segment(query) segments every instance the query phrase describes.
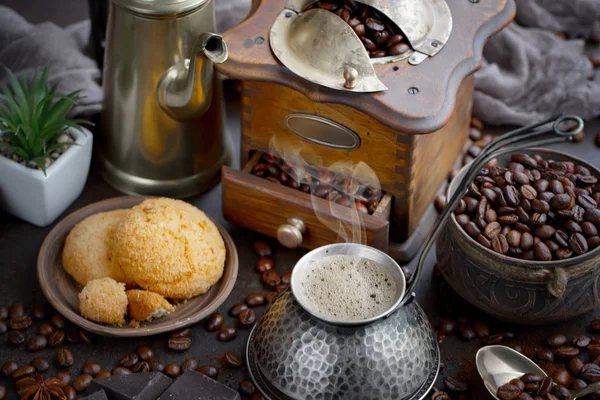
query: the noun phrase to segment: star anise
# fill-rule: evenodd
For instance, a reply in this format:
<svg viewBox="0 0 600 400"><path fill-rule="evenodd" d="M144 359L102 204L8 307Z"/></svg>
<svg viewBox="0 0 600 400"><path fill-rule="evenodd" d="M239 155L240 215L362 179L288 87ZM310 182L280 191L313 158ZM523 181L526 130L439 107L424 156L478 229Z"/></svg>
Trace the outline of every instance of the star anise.
<svg viewBox="0 0 600 400"><path fill-rule="evenodd" d="M35 377L30 377L24 378L16 382L18 393L21 397L21 400L68 400L62 389L64 385L62 381L56 378L51 378L44 380L43 376L39 374L35 374Z"/></svg>

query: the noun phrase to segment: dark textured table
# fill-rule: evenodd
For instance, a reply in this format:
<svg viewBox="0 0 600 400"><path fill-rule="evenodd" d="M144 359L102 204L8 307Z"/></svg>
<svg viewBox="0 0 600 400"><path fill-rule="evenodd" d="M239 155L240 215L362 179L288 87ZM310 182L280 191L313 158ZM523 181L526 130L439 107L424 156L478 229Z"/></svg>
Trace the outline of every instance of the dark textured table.
<svg viewBox="0 0 600 400"><path fill-rule="evenodd" d="M117 365L121 357L142 344L152 347L158 360L165 364L172 362L180 363L191 356L197 358L201 364L221 365L219 358L227 351L233 351L243 356L248 332L229 316L225 321L240 327L240 333L234 342L223 343L216 341L216 334L207 332L201 324L194 326L192 337L193 344L191 349L184 353L170 353L166 347L167 335L136 339L98 338L97 343L90 345L82 344L68 345L75 355L75 365L68 369L73 376L77 376L86 361L96 361L108 370ZM38 228L6 214L0 214L0 305L18 302L25 304L29 313L34 304L44 301L36 276L36 261L38 249L51 227ZM253 242L261 236L254 233L231 225L224 221L221 210L221 187L217 186L209 192L188 200L225 226L233 238L240 256L240 269L236 285L228 300L218 310L225 315L233 304L243 301L246 295L255 292L267 293L253 267L257 259L252 249ZM441 346L443 367L438 383L442 386L441 379L448 374L461 376L472 384L472 399L489 399L477 377L472 360L481 343L478 339L468 342L464 342L453 336L447 338ZM495 333L508 329L517 334L513 344L520 344L527 351L549 333L562 331L571 334L585 334L592 315L545 329L505 326L468 307L457 311L473 320L485 320ZM448 302L446 298L439 298L438 286L432 278L431 272L435 261L432 253L427 263L427 270L417 288L417 298L427 313L433 325L437 324L441 314L440 305ZM93 167L82 196L66 211L65 215L85 205L121 194L103 182ZM8 345L5 334L0 340L0 364L12 359L21 364L27 364L36 356L45 356L53 366L48 374L56 373L56 349L47 349L35 354L27 353L23 348L13 348ZM593 133L600 131L600 120L586 126L588 134L583 143L558 146L597 165L600 165L600 150L593 145ZM239 151L239 102L236 94L230 91L228 95L228 130L233 141L237 160ZM281 273L289 272L304 251L293 251L275 247L276 270ZM239 381L249 377L244 368L234 369L224 368L218 380L236 388ZM10 391L9 399L17 398L13 383L8 378L0 378L0 385L5 385ZM35 332L30 327L26 336L31 337ZM262 307L256 310L260 316Z"/></svg>

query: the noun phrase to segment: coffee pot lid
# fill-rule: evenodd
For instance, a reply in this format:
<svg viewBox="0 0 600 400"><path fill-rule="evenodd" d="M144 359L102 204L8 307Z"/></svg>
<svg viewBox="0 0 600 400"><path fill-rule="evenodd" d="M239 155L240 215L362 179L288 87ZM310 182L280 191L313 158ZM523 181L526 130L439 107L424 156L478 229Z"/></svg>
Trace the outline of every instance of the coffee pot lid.
<svg viewBox="0 0 600 400"><path fill-rule="evenodd" d="M210 0L112 0L117 4L127 9L132 12L140 14L153 16L176 15L190 11L203 5Z"/></svg>

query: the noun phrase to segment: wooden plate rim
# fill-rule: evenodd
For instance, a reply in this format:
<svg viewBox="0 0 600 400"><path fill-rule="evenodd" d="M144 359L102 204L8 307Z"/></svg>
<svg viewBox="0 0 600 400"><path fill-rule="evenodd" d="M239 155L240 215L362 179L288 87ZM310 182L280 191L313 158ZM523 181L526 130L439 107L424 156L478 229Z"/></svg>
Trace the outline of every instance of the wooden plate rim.
<svg viewBox="0 0 600 400"><path fill-rule="evenodd" d="M152 197L136 196L121 196L99 201L83 207L69 214L56 224L47 235L42 244L38 253L37 266L38 281L44 295L53 307L62 315L76 325L91 332L102 336L117 337L141 337L155 335L183 328L197 323L206 318L218 309L226 300L234 288L239 269L239 260L238 253L232 238L222 225L210 218L217 227L224 241L226 249L226 270L218 285L222 286L220 292L208 305L191 316L168 325L144 326L137 328L127 326L121 327L113 327L100 324L86 319L78 313L74 312L55 296L49 288L50 282L45 272L46 260L50 246L67 226L71 227L81 220L95 213L124 208L130 208ZM227 274L229 279L224 279Z"/></svg>

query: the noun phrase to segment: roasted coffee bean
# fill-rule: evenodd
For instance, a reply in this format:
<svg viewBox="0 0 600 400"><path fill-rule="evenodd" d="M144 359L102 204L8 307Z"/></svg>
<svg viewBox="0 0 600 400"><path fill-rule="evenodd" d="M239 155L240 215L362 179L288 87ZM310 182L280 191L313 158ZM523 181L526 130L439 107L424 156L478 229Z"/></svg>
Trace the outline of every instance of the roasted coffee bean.
<svg viewBox="0 0 600 400"><path fill-rule="evenodd" d="M484 232L485 237L486 237L491 240L495 237L500 234L502 228L499 222L491 222L485 227Z"/></svg>
<svg viewBox="0 0 600 400"><path fill-rule="evenodd" d="M281 283L286 284L290 284L291 282L291 272L289 272L281 276Z"/></svg>
<svg viewBox="0 0 600 400"><path fill-rule="evenodd" d="M136 353L141 361L150 361L153 359L154 355L153 350L146 346L141 346L136 349Z"/></svg>
<svg viewBox="0 0 600 400"><path fill-rule="evenodd" d="M241 394L249 396L253 394L256 390L256 389L253 383L249 381L241 381L238 387L238 392L242 393Z"/></svg>
<svg viewBox="0 0 600 400"><path fill-rule="evenodd" d="M191 334L191 328L185 328L171 332L171 338L186 338L190 336Z"/></svg>
<svg viewBox="0 0 600 400"><path fill-rule="evenodd" d="M466 341L469 341L475 338L476 334L473 328L467 323L462 322L457 325L456 329L456 333L459 338Z"/></svg>
<svg viewBox="0 0 600 400"><path fill-rule="evenodd" d="M595 249L599 247L600 247L600 236L595 236L587 239L588 249L591 250Z"/></svg>
<svg viewBox="0 0 600 400"><path fill-rule="evenodd" d="M446 196L444 195L437 195L435 198L434 204L436 208L438 211L439 212L443 211L445 209L447 202Z"/></svg>
<svg viewBox="0 0 600 400"><path fill-rule="evenodd" d="M181 372L184 373L188 371L196 370L199 364L197 360L194 358L187 358L181 365Z"/></svg>
<svg viewBox="0 0 600 400"><path fill-rule="evenodd" d="M168 349L173 351L182 352L187 351L191 346L192 342L190 338L188 337L181 337L183 338L175 337L171 337L168 341L167 343Z"/></svg>
<svg viewBox="0 0 600 400"><path fill-rule="evenodd" d="M542 225L535 230L535 235L542 241L550 239L553 237L556 231L555 228L550 225Z"/></svg>
<svg viewBox="0 0 600 400"><path fill-rule="evenodd" d="M31 318L29 316L25 315L21 315L10 319L10 325L11 329L16 330L24 330L31 326L32 322Z"/></svg>
<svg viewBox="0 0 600 400"><path fill-rule="evenodd" d="M265 295L265 300L267 304L269 304L274 300L278 293L276 292L270 292Z"/></svg>
<svg viewBox="0 0 600 400"><path fill-rule="evenodd" d="M223 325L225 320L225 318L222 314L218 313L214 313L209 319L206 324L206 330L210 332L215 332L219 330Z"/></svg>
<svg viewBox="0 0 600 400"><path fill-rule="evenodd" d="M496 235L492 240L492 249L496 252L500 254L505 254L508 252L509 246L506 237L503 235Z"/></svg>
<svg viewBox="0 0 600 400"><path fill-rule="evenodd" d="M120 365L126 367L126 368L130 368L134 365L139 361L139 356L135 353L130 353L128 354L123 356L120 361Z"/></svg>
<svg viewBox="0 0 600 400"><path fill-rule="evenodd" d="M484 236L480 234L477 237L477 241L482 245L487 248L490 249L492 248L492 242Z"/></svg>
<svg viewBox="0 0 600 400"><path fill-rule="evenodd" d="M65 329L65 339L67 343L71 343L75 344L81 342L81 338L80 338L78 329L74 326L70 326Z"/></svg>
<svg viewBox="0 0 600 400"><path fill-rule="evenodd" d="M57 373L56 378L60 380L64 385L65 386L69 385L71 381L72 377L71 376L68 372L64 371L61 371Z"/></svg>
<svg viewBox="0 0 600 400"><path fill-rule="evenodd" d="M269 257L272 255L272 251L270 246L267 242L258 240L260 241L258 241L254 242L254 250L257 255L262 258L263 257Z"/></svg>
<svg viewBox="0 0 600 400"><path fill-rule="evenodd" d="M594 209L596 210L587 209L589 210L585 210L584 217L583 215L584 220L592 223L595 225L599 225L600 223L600 209Z"/></svg>
<svg viewBox="0 0 600 400"><path fill-rule="evenodd" d="M75 389L71 386L67 386L63 388L63 392L66 398L66 400L76 400L77 398L77 393Z"/></svg>
<svg viewBox="0 0 600 400"><path fill-rule="evenodd" d="M0 400L6 400L7 396L7 391L5 387L4 386L0 386Z"/></svg>
<svg viewBox="0 0 600 400"><path fill-rule="evenodd" d="M449 376L444 379L444 386L450 391L456 393L462 393L467 392L469 388L468 383L461 380L460 379Z"/></svg>
<svg viewBox="0 0 600 400"><path fill-rule="evenodd" d="M88 374L94 376L99 373L102 369L101 365L95 362L87 362L83 365L82 370L82 374Z"/></svg>
<svg viewBox="0 0 600 400"><path fill-rule="evenodd" d="M38 320L42 320L46 318L46 308L45 304L36 304L33 309L32 312L33 317Z"/></svg>
<svg viewBox="0 0 600 400"><path fill-rule="evenodd" d="M19 317L25 315L25 308L22 304L18 303L10 305L9 316L10 320L11 319Z"/></svg>
<svg viewBox="0 0 600 400"><path fill-rule="evenodd" d="M445 318L440 322L439 327L439 331L440 331L448 335L452 335L454 331L456 326L456 322L455 321L451 319Z"/></svg>
<svg viewBox="0 0 600 400"><path fill-rule="evenodd" d="M522 249L526 251L531 249L534 245L534 239L532 235L528 232L523 232L521 236L520 246L521 248Z"/></svg>
<svg viewBox="0 0 600 400"><path fill-rule="evenodd" d="M508 383L499 387L497 393L498 398L502 400L513 400L518 398L522 391L516 386L512 384Z"/></svg>
<svg viewBox="0 0 600 400"><path fill-rule="evenodd" d="M473 324L473 328L475 332L477 337L481 339L484 339L490 336L490 330L488 326L488 325L482 322L477 322Z"/></svg>
<svg viewBox="0 0 600 400"><path fill-rule="evenodd" d="M150 370L150 366L148 362L144 361L139 361L139 362L135 364L132 368L132 372L135 373L142 373L149 372Z"/></svg>
<svg viewBox="0 0 600 400"><path fill-rule="evenodd" d="M72 387L79 393L83 392L88 389L91 384L93 380L92 376L88 374L82 374L73 381Z"/></svg>
<svg viewBox="0 0 600 400"><path fill-rule="evenodd" d="M560 360L567 361L575 357L579 354L579 349L575 347L567 346L562 346L564 347L560 347L555 350L555 357Z"/></svg>
<svg viewBox="0 0 600 400"><path fill-rule="evenodd" d="M279 275L276 271L272 270L271 270L264 273L263 272L262 279L263 283L270 287L276 287L281 281L281 279Z"/></svg>
<svg viewBox="0 0 600 400"><path fill-rule="evenodd" d="M218 332L217 337L220 341L227 342L234 340L237 336L238 332L236 328L227 326L226 327L222 327Z"/></svg>
<svg viewBox="0 0 600 400"><path fill-rule="evenodd" d="M581 225L583 233L587 236L590 237L597 236L598 234L598 230L595 225L591 223L586 221Z"/></svg>
<svg viewBox="0 0 600 400"><path fill-rule="evenodd" d="M48 338L48 343L49 347L53 348L62 345L65 339L65 332L62 330L54 330L56 331L52 332Z"/></svg>
<svg viewBox="0 0 600 400"><path fill-rule="evenodd" d="M507 237L507 241L510 247L520 247L522 234L521 233L521 232L515 230L511 230L508 234Z"/></svg>
<svg viewBox="0 0 600 400"><path fill-rule="evenodd" d="M541 376L537 374L532 373L528 373L523 375L520 379L522 381L526 384L531 383L541 383L544 378Z"/></svg>
<svg viewBox="0 0 600 400"><path fill-rule="evenodd" d="M38 328L38 332L37 330L38 335L45 336L49 336L53 333L55 329L54 328L51 324L46 323L42 323Z"/></svg>
<svg viewBox="0 0 600 400"><path fill-rule="evenodd" d="M597 365L592 363L589 363L584 365L580 373L580 375L586 382L591 383L599 382L600 380L600 366Z"/></svg>
<svg viewBox="0 0 600 400"><path fill-rule="evenodd" d="M204 375L209 377L212 379L217 379L220 373L220 369L218 367L211 365L202 365L204 366L200 366L195 370L198 372L204 374Z"/></svg>
<svg viewBox="0 0 600 400"><path fill-rule="evenodd" d="M33 366L29 365L25 365L25 366L18 367L17 369L12 372L11 377L16 380L19 380L23 378L34 374L36 370Z"/></svg>
<svg viewBox="0 0 600 400"><path fill-rule="evenodd" d="M551 388L551 394L555 396L559 400L568 400L572 399L570 391L563 385L559 384L558 384Z"/></svg>
<svg viewBox="0 0 600 400"><path fill-rule="evenodd" d="M0 321L4 321L8 319L9 317L9 310L7 306L0 306Z"/></svg>
<svg viewBox="0 0 600 400"><path fill-rule="evenodd" d="M570 386L572 390L580 390L586 387L587 387L587 383L581 379L575 379L571 381L571 385Z"/></svg>
<svg viewBox="0 0 600 400"><path fill-rule="evenodd" d="M586 347L586 349L590 357L593 359L600 356L600 344L594 343L592 342L591 344Z"/></svg>
<svg viewBox="0 0 600 400"><path fill-rule="evenodd" d="M559 347L563 346L567 343L568 339L564 334L555 334L550 336L546 339L546 343L551 347Z"/></svg>
<svg viewBox="0 0 600 400"><path fill-rule="evenodd" d="M73 365L74 363L74 357L71 351L67 349L59 349L56 354L57 360L57 362L60 367L69 367Z"/></svg>
<svg viewBox="0 0 600 400"><path fill-rule="evenodd" d="M131 375L133 372L129 369L125 367L119 366L117 366L111 370L111 375Z"/></svg>
<svg viewBox="0 0 600 400"><path fill-rule="evenodd" d="M254 311L252 309L248 309L243 311L242 311L238 317L241 325L247 327L247 326L251 326L255 322L256 318Z"/></svg>
<svg viewBox="0 0 600 400"><path fill-rule="evenodd" d="M531 210L536 213L545 214L547 214L550 210L550 204L547 202L542 200L536 199L531 202Z"/></svg>
<svg viewBox="0 0 600 400"><path fill-rule="evenodd" d="M248 295L245 300L245 303L250 307L258 307L264 305L265 301L265 299L263 295L258 293L255 293ZM279 278L279 282L276 284L279 284L280 280ZM241 310L240 313L241 315Z"/></svg>
<svg viewBox="0 0 600 400"><path fill-rule="evenodd" d="M504 340L504 335L502 334L495 334L486 338L482 341L483 345L487 346L490 345L494 345L501 344Z"/></svg>
<svg viewBox="0 0 600 400"><path fill-rule="evenodd" d="M8 330L8 328L5 322L4 321L0 321L0 336L4 335Z"/></svg>
<svg viewBox="0 0 600 400"><path fill-rule="evenodd" d="M398 43L388 48L388 52L390 56L395 56L403 54L410 50L410 48L407 44L403 43Z"/></svg>
<svg viewBox="0 0 600 400"><path fill-rule="evenodd" d="M156 360L152 360L150 363L150 367L152 372L163 372L165 368L165 367L163 364Z"/></svg>
<svg viewBox="0 0 600 400"><path fill-rule="evenodd" d="M99 378L111 376L111 371L106 370L102 370L96 374L95 377L95 378Z"/></svg>
<svg viewBox="0 0 600 400"><path fill-rule="evenodd" d="M16 330L13 330L8 332L7 336L7 340L10 345L15 346L20 346L25 343L25 337L21 332Z"/></svg>
<svg viewBox="0 0 600 400"><path fill-rule="evenodd" d="M517 398L517 400L535 400L531 395L525 392L522 392Z"/></svg>
<svg viewBox="0 0 600 400"><path fill-rule="evenodd" d="M29 352L37 352L42 350L46 347L48 342L46 337L44 336L35 336L27 340L26 345L26 350Z"/></svg>
<svg viewBox="0 0 600 400"><path fill-rule="evenodd" d="M584 348L588 346L591 342L591 338L587 336L576 336L572 338L571 342L573 346L580 348Z"/></svg>
<svg viewBox="0 0 600 400"><path fill-rule="evenodd" d="M543 361L550 362L554 361L554 354L551 350L543 348L542 348L535 350L535 356L538 360Z"/></svg>
<svg viewBox="0 0 600 400"><path fill-rule="evenodd" d="M172 378L174 378L180 375L181 371L180 366L175 363L171 363L167 365L166 366L164 370L164 374Z"/></svg>
<svg viewBox="0 0 600 400"><path fill-rule="evenodd" d="M557 385L561 385L566 386L568 385L570 381L570 377L569 372L565 369L557 369L552 375L553 380Z"/></svg>
<svg viewBox="0 0 600 400"><path fill-rule="evenodd" d="M273 269L274 265L274 261L269 257L262 257L257 261L256 266L256 271L262 274Z"/></svg>
<svg viewBox="0 0 600 400"><path fill-rule="evenodd" d="M43 357L36 357L31 361L30 365L34 367L38 373L43 373L47 371L50 367L50 364L48 360Z"/></svg>
<svg viewBox="0 0 600 400"><path fill-rule="evenodd" d="M240 367L244 364L242 360L236 353L232 352L226 352L222 358L221 359L223 363L224 366L229 367L233 367L235 368Z"/></svg>
<svg viewBox="0 0 600 400"><path fill-rule="evenodd" d="M525 384L519 379L513 379L509 381L509 383L514 385L518 387L519 389L519 390L523 391L525 388Z"/></svg>
<svg viewBox="0 0 600 400"><path fill-rule="evenodd" d="M240 303L236 304L231 308L229 312L229 316L234 317L238 317L241 312L246 309L248 309L248 305L244 303Z"/></svg>
<svg viewBox="0 0 600 400"><path fill-rule="evenodd" d="M14 371L18 369L19 367L17 363L13 361L8 361L3 364L0 370L2 376L6 377L10 377Z"/></svg>
<svg viewBox="0 0 600 400"><path fill-rule="evenodd" d="M470 219L468 215L466 214L456 215L456 220L458 224L464 227L470 222Z"/></svg>
<svg viewBox="0 0 600 400"><path fill-rule="evenodd" d="M575 233L570 236L569 243L569 245L572 251L577 255L581 255L587 252L588 250L588 245L586 240L583 235L579 233Z"/></svg>
<svg viewBox="0 0 600 400"><path fill-rule="evenodd" d="M56 314L51 318L51 322L53 326L57 329L61 330L65 328L66 324L66 322L65 318L61 315Z"/></svg>
<svg viewBox="0 0 600 400"><path fill-rule="evenodd" d="M584 365L584 362L580 359L581 358L575 357L569 361L568 366L569 371L574 375L572 376L579 376Z"/></svg>
<svg viewBox="0 0 600 400"><path fill-rule="evenodd" d="M553 385L553 381L551 377L545 377L540 384L540 386L537 393L538 396L543 396L547 395L550 391Z"/></svg>

